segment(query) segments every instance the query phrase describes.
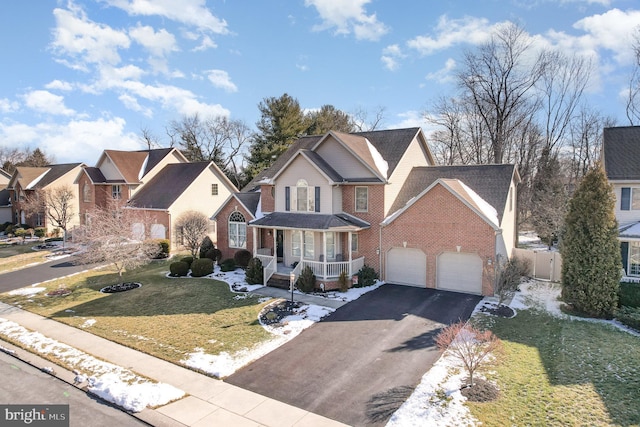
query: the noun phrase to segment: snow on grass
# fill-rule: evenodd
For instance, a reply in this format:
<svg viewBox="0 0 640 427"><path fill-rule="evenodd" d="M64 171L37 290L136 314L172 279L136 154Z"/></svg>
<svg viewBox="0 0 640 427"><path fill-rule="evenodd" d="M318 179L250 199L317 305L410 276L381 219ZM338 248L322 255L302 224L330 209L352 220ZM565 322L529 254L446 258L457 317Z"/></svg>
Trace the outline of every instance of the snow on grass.
<svg viewBox="0 0 640 427"><path fill-rule="evenodd" d="M81 328L87 328L93 326L96 322L96 320L94 319L87 319L81 326Z"/></svg>
<svg viewBox="0 0 640 427"><path fill-rule="evenodd" d="M22 296L29 296L34 295L43 291L47 289L43 287L36 287L30 286L28 287L22 288L10 291L8 294L13 296L17 295Z"/></svg>
<svg viewBox="0 0 640 427"><path fill-rule="evenodd" d="M186 394L182 391L168 384L153 382L137 375L129 370L113 364L99 360L86 353L47 337L38 332L32 332L13 322L0 318L0 334L18 342L29 349L39 354L52 356L83 374L78 374L76 380L82 382L87 381L90 392L129 411L139 412L148 407L160 406L181 398Z"/></svg>
<svg viewBox="0 0 640 427"><path fill-rule="evenodd" d="M298 335L304 330L334 311L330 308L313 305L304 305L296 310L296 314L285 317L281 322L283 326L278 327L263 325L266 329L274 334L274 338L258 345L251 349L242 350L234 353L223 352L216 355L206 354L202 348L197 348L180 362L186 366L201 371L219 378L225 378L246 365L274 350Z"/></svg>

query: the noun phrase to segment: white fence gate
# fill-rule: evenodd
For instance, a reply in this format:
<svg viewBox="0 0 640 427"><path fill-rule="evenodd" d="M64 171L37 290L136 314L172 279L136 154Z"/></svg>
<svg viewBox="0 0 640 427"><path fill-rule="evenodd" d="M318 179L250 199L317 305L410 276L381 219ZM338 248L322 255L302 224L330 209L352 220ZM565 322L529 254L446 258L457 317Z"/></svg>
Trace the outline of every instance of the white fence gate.
<svg viewBox="0 0 640 427"><path fill-rule="evenodd" d="M562 259L560 253L546 250L535 250L515 248L513 254L515 256L521 259L529 261L529 268L528 275L531 277L542 280L546 280L556 282L560 282L561 278Z"/></svg>

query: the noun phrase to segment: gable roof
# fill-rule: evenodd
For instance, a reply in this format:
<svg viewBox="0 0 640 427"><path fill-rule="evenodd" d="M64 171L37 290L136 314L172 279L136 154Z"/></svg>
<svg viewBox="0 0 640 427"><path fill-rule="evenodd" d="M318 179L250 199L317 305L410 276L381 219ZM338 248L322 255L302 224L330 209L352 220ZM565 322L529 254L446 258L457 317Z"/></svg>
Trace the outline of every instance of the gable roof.
<svg viewBox="0 0 640 427"><path fill-rule="evenodd" d="M462 182L497 211L498 220L502 222L502 215L507 199L512 179L520 180L515 165L505 164L498 165L471 165L449 166L436 166L414 167L408 176L390 210L393 213L402 209L414 198L421 194L426 189L439 179L455 179Z"/></svg>
<svg viewBox="0 0 640 427"><path fill-rule="evenodd" d="M98 162L99 165L105 156L109 158L121 175L126 183L139 183L145 175L171 153L176 152L183 158L184 162L187 162L186 158L175 148L162 148L158 149L153 149L132 151L112 150L104 150Z"/></svg>
<svg viewBox="0 0 640 427"><path fill-rule="evenodd" d="M375 165L375 161L371 156L370 151L366 146L365 138L376 149L387 163L388 167L386 179L391 176L414 138L422 134L420 128L395 129L350 133L330 132L340 138L343 143L348 144L355 153L359 155L361 150L366 150L366 157L371 164ZM261 181L272 179L291 159L300 149L313 150L328 134L323 135L305 136L298 139L283 153L279 156L271 166L255 176L251 182L244 187L242 191L249 191L259 186ZM433 164L433 158L425 143L428 157ZM374 170L378 170L377 166Z"/></svg>
<svg viewBox="0 0 640 427"><path fill-rule="evenodd" d="M220 206L213 214L210 218L215 219L225 207L229 206L231 199L236 199L245 209L249 213L253 219L262 218L262 214L259 211L261 196L261 191L251 191L249 192L236 192L231 194Z"/></svg>
<svg viewBox="0 0 640 427"><path fill-rule="evenodd" d="M637 159L640 159L640 126L629 126L627 127L614 127L604 128L603 133L603 160L605 169L608 179L613 180L640 180L640 164Z"/></svg>
<svg viewBox="0 0 640 427"><path fill-rule="evenodd" d="M388 164L384 159L380 159L381 155L369 140L365 136L334 131L330 131L313 147L315 149L330 137L333 137L355 155L374 175L378 176L380 181L386 180L388 171Z"/></svg>
<svg viewBox="0 0 640 427"><path fill-rule="evenodd" d="M46 186L52 183L74 169L83 166L83 163L70 163L68 164L64 164L50 165L46 167L50 169L43 178L38 182L37 187L41 188Z"/></svg>
<svg viewBox="0 0 640 427"><path fill-rule="evenodd" d="M370 224L353 216L344 213L340 214L326 214L304 213L282 212L274 212L252 221L248 225L266 228L275 227L289 229L326 230L357 230L370 228Z"/></svg>
<svg viewBox="0 0 640 427"><path fill-rule="evenodd" d="M43 188L51 184L75 168L83 166L83 163L70 163L68 164L63 164L49 165L45 167L30 167L18 166L15 171L9 184L10 189L16 186L16 182L20 182L23 189L30 189Z"/></svg>
<svg viewBox="0 0 640 427"><path fill-rule="evenodd" d="M195 162L193 163L178 163L166 165L151 181L147 183L131 198L130 203L135 207L141 208L168 209L178 198L193 182L197 177L213 163L211 162Z"/></svg>
<svg viewBox="0 0 640 427"><path fill-rule="evenodd" d="M11 174L4 170L5 169L0 168L0 175L4 176L4 177L9 179L10 177L11 179Z"/></svg>

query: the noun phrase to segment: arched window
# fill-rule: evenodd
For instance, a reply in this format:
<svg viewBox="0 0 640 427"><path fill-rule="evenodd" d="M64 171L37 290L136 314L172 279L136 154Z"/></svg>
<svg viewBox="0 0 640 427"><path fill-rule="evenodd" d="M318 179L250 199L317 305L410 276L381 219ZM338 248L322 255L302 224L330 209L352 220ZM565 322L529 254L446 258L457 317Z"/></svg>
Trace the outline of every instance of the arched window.
<svg viewBox="0 0 640 427"><path fill-rule="evenodd" d="M229 247L236 248L241 248L246 249L246 245L247 229L245 217L239 211L235 211L229 216L228 227L228 235Z"/></svg>

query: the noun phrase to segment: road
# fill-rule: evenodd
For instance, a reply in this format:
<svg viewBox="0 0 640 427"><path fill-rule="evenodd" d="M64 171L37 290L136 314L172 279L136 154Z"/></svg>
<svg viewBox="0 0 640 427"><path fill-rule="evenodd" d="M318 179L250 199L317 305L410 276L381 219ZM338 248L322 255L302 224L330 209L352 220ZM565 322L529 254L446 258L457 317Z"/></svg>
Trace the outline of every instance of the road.
<svg viewBox="0 0 640 427"><path fill-rule="evenodd" d="M147 424L124 412L102 401L97 399L57 378L53 377L22 361L4 353L0 352L0 404L69 404L70 427L79 427L146 426Z"/></svg>
<svg viewBox="0 0 640 427"><path fill-rule="evenodd" d="M34 284L80 272L95 267L99 264L81 265L74 265L75 257L71 256L59 260L51 261L41 264L2 274L0 274L0 293L9 291Z"/></svg>
<svg viewBox="0 0 640 427"><path fill-rule="evenodd" d="M304 331L297 337L227 378L227 382L272 398L353 426L383 426L390 416L406 399L440 355L435 343L435 337L444 325L467 319L482 297L438 290L394 285L385 285L336 310L331 315Z"/></svg>

